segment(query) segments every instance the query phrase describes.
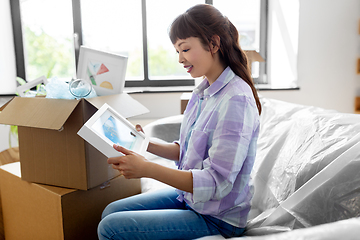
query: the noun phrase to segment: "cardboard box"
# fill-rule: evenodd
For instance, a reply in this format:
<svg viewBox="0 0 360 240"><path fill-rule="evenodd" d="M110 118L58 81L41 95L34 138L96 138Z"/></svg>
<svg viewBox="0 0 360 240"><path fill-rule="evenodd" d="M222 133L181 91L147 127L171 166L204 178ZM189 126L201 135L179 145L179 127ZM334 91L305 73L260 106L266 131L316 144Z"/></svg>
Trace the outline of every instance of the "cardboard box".
<svg viewBox="0 0 360 240"><path fill-rule="evenodd" d="M20 162L5 165L0 168L0 183L5 234L6 240L32 239L40 240L81 239L97 239L97 226L101 218L101 214L105 207L112 201L140 193L141 189L139 179L132 180L128 180L123 177L118 177L113 179L106 185L93 188L87 191L63 188L46 185L31 183L21 180L20 175Z"/></svg>
<svg viewBox="0 0 360 240"><path fill-rule="evenodd" d="M19 162L19 151L17 147L13 147L15 148L10 148L0 152L0 165L2 165L15 162ZM4 240L5 239L4 234L3 215L2 212L2 208L0 205L0 240ZM1 199L0 197L0 201L1 203Z"/></svg>
<svg viewBox="0 0 360 240"><path fill-rule="evenodd" d="M255 50L244 50L244 51L246 54L250 63L254 62L255 61L259 62L263 62L265 61L261 55Z"/></svg>
<svg viewBox="0 0 360 240"><path fill-rule="evenodd" d="M261 55L260 54L260 53L254 50L244 50L246 55L247 55L249 63L250 69L252 69L252 63L255 62L263 62L265 61Z"/></svg>
<svg viewBox="0 0 360 240"><path fill-rule="evenodd" d="M360 97L355 97L355 107L354 111L356 114L360 114Z"/></svg>
<svg viewBox="0 0 360 240"><path fill-rule="evenodd" d="M19 125L18 131L19 135L19 145L22 179L27 181L64 187L86 190L99 185L104 182L120 174L107 163L107 157L100 152L77 135L78 131L89 118L105 103L107 103L126 118L141 114L148 112L146 108L127 94L123 93L121 94L98 97L89 99L73 100L38 98L24 98L16 97L8 103L0 114L0 124Z"/></svg>

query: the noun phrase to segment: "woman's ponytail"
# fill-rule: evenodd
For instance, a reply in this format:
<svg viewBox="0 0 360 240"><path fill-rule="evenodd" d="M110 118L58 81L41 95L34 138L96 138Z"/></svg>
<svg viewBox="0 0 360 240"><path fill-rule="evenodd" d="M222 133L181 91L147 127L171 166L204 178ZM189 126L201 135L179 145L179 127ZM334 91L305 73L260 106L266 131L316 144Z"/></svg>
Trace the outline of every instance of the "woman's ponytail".
<svg viewBox="0 0 360 240"><path fill-rule="evenodd" d="M259 114L261 114L261 104L255 87L251 75L251 71L247 55L241 48L239 42L239 35L237 30L235 26L226 18L228 25L229 32L231 44L227 53L222 56L226 62L234 72L236 74L244 80L251 88L255 99Z"/></svg>

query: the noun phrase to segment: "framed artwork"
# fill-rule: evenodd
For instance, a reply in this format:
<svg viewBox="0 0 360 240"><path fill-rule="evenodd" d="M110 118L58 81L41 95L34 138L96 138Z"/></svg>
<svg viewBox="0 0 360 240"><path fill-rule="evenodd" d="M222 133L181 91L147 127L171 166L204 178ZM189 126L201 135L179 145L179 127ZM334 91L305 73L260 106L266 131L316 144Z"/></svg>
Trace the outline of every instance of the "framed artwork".
<svg viewBox="0 0 360 240"><path fill-rule="evenodd" d="M142 155L146 152L148 146L149 140L142 132L138 132L132 124L113 109L109 105L105 103L82 127L77 134L108 157L122 156L123 154L117 151L113 148L113 144L117 144Z"/></svg>
<svg viewBox="0 0 360 240"><path fill-rule="evenodd" d="M16 89L20 97L24 97L29 96L27 97L32 97L36 95L36 92L33 93L29 90L32 88L38 85L39 84L47 85L48 82L46 77L44 76L42 76L34 80L27 82L27 83L20 86Z"/></svg>
<svg viewBox="0 0 360 240"><path fill-rule="evenodd" d="M81 46L78 64L77 73L77 78L85 80L91 83L96 92L98 96L109 95L115 94L122 93L124 88L125 82L125 77L128 57L120 55L101 51L93 49L83 46Z"/></svg>

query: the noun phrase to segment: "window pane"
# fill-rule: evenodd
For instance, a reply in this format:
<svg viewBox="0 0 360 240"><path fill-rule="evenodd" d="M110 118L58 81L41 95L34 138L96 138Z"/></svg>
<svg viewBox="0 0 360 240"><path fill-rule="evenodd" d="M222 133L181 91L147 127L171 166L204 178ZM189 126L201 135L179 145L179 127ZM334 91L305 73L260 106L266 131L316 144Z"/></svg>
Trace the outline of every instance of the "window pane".
<svg viewBox="0 0 360 240"><path fill-rule="evenodd" d="M240 44L243 50L255 50L259 51L260 47L260 0L213 0L213 5L221 11L224 15L228 17L230 21L234 24L238 31L240 36ZM254 62L252 68L253 77L259 77L259 64L256 62Z"/></svg>
<svg viewBox="0 0 360 240"><path fill-rule="evenodd" d="M72 5L71 0L21 0L20 4L24 42L24 49L26 73L28 80L32 80L44 75L48 78L55 76L69 79L75 75L75 62L73 42L73 38Z"/></svg>
<svg viewBox="0 0 360 240"><path fill-rule="evenodd" d="M213 5L220 10L223 14L229 18L229 19L235 26L239 32L240 36L240 44L243 49L259 49L260 35L260 0L213 0Z"/></svg>
<svg viewBox="0 0 360 240"><path fill-rule="evenodd" d="M81 2L81 11L83 34L83 41L84 45L96 49L123 55L128 56L128 60L126 76L126 80L143 80L144 78L143 64L142 29L142 15L141 0L135 0L129 1L127 0L85 0Z"/></svg>
<svg viewBox="0 0 360 240"><path fill-rule="evenodd" d="M174 5L174 1L162 0L148 0L146 5L147 17L147 26L148 48L149 76L150 80L173 79L191 79L191 77L178 61L178 56L169 38L168 33L169 26L176 17L184 12L190 7L199 3L204 3L204 0L184 0Z"/></svg>

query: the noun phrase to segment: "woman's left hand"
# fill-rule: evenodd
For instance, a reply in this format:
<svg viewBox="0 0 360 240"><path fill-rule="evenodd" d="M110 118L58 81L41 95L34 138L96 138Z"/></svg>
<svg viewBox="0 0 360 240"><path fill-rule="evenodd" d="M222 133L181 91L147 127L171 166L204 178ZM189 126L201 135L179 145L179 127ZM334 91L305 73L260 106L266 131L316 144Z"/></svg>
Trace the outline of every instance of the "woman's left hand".
<svg viewBox="0 0 360 240"><path fill-rule="evenodd" d="M114 149L126 155L124 156L110 158L106 161L110 164L112 164L112 167L120 172L126 179L135 178L139 178L144 177L144 174L145 166L148 161L142 156L136 153L121 146L114 144Z"/></svg>

